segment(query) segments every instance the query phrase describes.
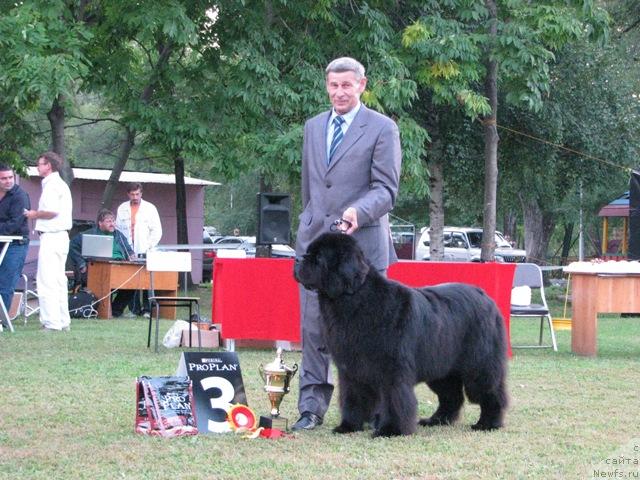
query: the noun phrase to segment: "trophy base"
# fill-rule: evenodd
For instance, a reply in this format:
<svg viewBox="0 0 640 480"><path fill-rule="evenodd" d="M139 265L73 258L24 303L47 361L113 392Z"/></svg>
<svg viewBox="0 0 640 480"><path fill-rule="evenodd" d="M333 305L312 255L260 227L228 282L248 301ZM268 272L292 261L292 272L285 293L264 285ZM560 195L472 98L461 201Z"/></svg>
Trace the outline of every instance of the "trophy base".
<svg viewBox="0 0 640 480"><path fill-rule="evenodd" d="M269 428L274 429L278 429L284 432L288 431L288 419L283 417L260 416L259 423L259 427Z"/></svg>

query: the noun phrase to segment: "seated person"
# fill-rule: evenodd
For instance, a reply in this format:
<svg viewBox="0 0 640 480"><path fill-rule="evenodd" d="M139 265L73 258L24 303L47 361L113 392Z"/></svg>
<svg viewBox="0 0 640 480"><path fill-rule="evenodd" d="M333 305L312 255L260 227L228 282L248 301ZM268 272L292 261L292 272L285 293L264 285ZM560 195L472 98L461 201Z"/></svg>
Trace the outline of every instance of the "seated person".
<svg viewBox="0 0 640 480"><path fill-rule="evenodd" d="M109 235L114 237L113 246L112 259L119 260L129 260L136 257L133 250L123 234L115 228L115 214L106 208L99 211L97 218L97 226L83 232L74 237L70 242L69 255L72 260L74 267L74 271L78 272L81 277L81 284L86 286L87 264L85 258L81 255L82 249L82 242L83 234L98 235ZM134 290L118 290L111 301L112 317L118 317L122 315L126 306L128 305L136 291Z"/></svg>

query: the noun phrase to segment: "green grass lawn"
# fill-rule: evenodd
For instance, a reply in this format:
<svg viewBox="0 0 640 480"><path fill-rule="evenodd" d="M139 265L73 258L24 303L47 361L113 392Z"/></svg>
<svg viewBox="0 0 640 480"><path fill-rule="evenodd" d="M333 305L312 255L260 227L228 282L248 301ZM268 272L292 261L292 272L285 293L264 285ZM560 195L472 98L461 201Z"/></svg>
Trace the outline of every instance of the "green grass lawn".
<svg viewBox="0 0 640 480"><path fill-rule="evenodd" d="M640 424L638 391L640 383L640 319L609 317L599 320L599 357L581 358L570 353L570 332L558 332L559 352L547 350L516 350L510 363L509 382L511 402L504 430L486 433L470 431L480 412L477 406L466 404L462 421L453 427L422 428L412 437L371 440L369 432L340 436L330 433L339 420L335 397L322 428L281 440L249 440L233 434L213 435L171 439L148 438L134 433L135 401L134 381L137 376L174 374L182 350L162 348L158 355L146 349L146 320L73 320L71 333L44 333L38 330L37 319L33 316L26 326L17 321L16 333L0 333L0 478L5 479L291 479L452 479L597 478L593 471L614 473L616 467L630 478L640 478L639 467L633 464L614 465L610 459L630 458L640 462ZM259 414L267 414L269 407L258 372L258 365L273 360L273 350L242 350L238 351L249 405ZM536 340L538 322L518 319L513 324L513 335L520 340ZM434 410L436 399L425 386L419 386L420 416L428 416ZM291 391L282 404L282 415L296 420L297 375ZM286 363L300 362L300 352L286 353ZM172 323L163 321L161 329L163 335Z"/></svg>

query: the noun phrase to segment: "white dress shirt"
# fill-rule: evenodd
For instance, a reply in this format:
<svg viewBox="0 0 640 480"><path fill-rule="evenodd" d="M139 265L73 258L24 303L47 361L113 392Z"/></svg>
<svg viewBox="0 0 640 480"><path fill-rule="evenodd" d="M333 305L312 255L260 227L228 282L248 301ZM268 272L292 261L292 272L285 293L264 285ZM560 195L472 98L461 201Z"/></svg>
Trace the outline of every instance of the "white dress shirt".
<svg viewBox="0 0 640 480"><path fill-rule="evenodd" d="M35 224L35 230L41 232L54 232L67 231L72 228L72 198L70 190L68 186L60 176L58 172L53 172L42 179L42 192L39 201L38 210L58 213L55 217L48 219L37 218Z"/></svg>
<svg viewBox="0 0 640 480"><path fill-rule="evenodd" d="M361 104L360 102L350 111L345 114L341 115L344 120L340 128L342 129L344 135L346 135L348 129L360 109ZM332 108L332 112L329 121L327 129L327 144L326 148L327 154L327 158L329 158L329 154L335 128L333 122L335 117L339 116Z"/></svg>

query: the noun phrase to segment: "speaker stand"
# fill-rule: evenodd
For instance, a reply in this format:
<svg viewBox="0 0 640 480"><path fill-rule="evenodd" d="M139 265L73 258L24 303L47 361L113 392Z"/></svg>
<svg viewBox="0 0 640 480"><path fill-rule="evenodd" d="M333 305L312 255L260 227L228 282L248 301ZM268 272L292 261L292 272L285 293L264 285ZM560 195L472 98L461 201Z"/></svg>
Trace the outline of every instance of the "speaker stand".
<svg viewBox="0 0 640 480"><path fill-rule="evenodd" d="M256 245L256 255L255 253L256 258L269 258L273 255L271 255L272 251L272 246L269 244L265 245Z"/></svg>

